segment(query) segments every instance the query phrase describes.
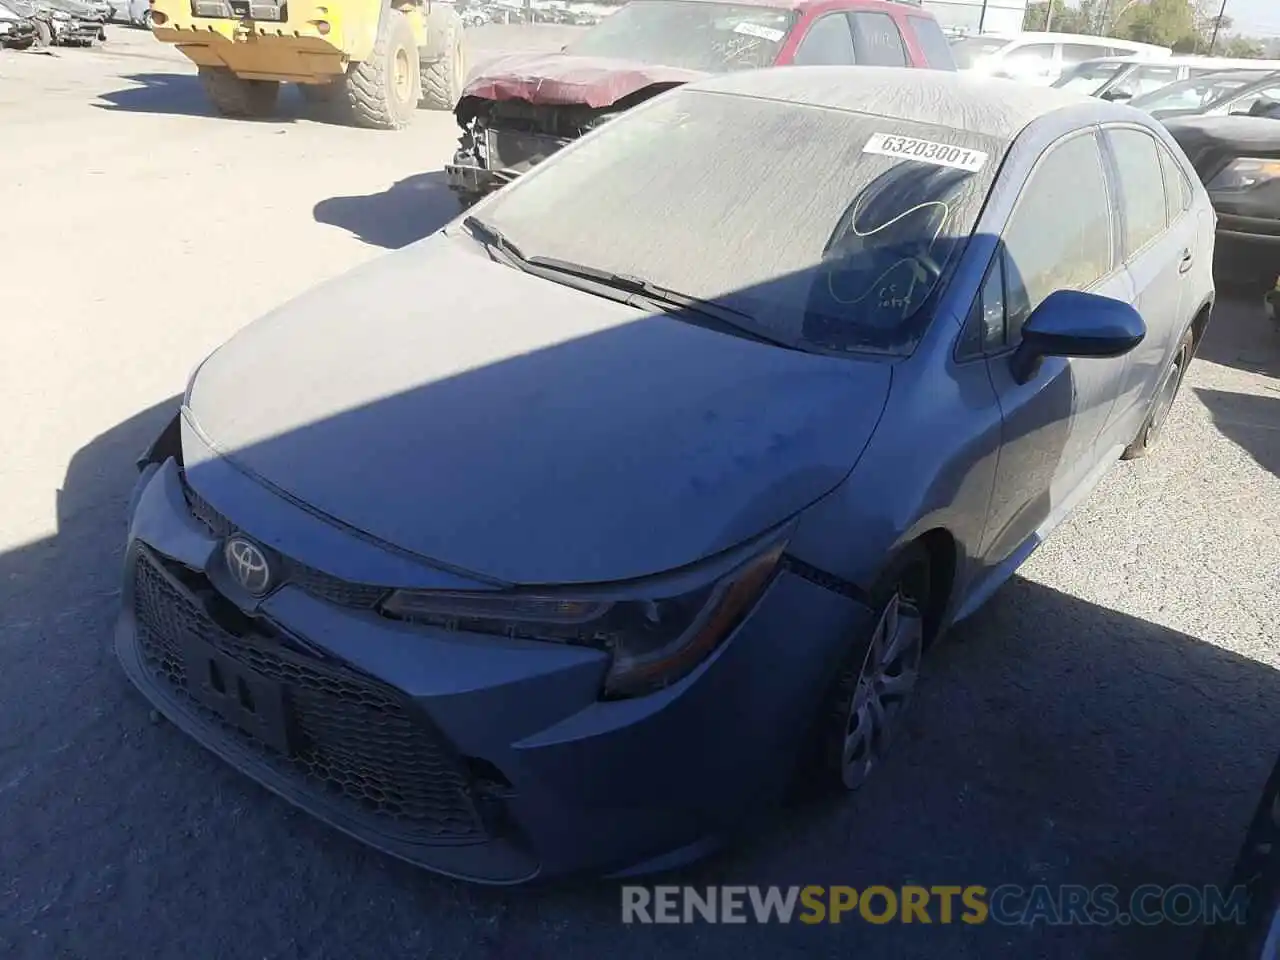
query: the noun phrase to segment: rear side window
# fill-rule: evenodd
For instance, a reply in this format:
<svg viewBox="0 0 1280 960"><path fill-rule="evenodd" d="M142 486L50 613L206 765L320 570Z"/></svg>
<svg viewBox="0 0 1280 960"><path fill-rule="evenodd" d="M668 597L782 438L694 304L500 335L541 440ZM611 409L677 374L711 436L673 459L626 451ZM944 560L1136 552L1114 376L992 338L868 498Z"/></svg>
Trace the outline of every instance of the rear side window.
<svg viewBox="0 0 1280 960"><path fill-rule="evenodd" d="M1158 147L1163 170L1168 218L1170 224L1183 213L1189 210L1192 204L1193 195L1191 186L1181 166L1168 149L1162 146Z"/></svg>
<svg viewBox="0 0 1280 960"><path fill-rule="evenodd" d="M951 51L951 47L937 22L932 19L909 15L907 19L925 56L928 65L934 69L956 70L956 63Z"/></svg>
<svg viewBox="0 0 1280 960"><path fill-rule="evenodd" d="M1063 43L1062 48L1062 61L1064 65L1073 65L1081 63L1087 60L1096 59L1105 55L1106 48L1085 44Z"/></svg>
<svg viewBox="0 0 1280 960"><path fill-rule="evenodd" d="M855 56L853 40L848 21L843 13L824 15L811 24L795 53L793 63L797 65L852 65L858 62Z"/></svg>
<svg viewBox="0 0 1280 960"><path fill-rule="evenodd" d="M1155 176L1162 166L1156 140L1147 133L1133 129L1111 129L1105 132L1114 157L1119 179L1122 218L1126 255L1131 256L1160 235L1167 225L1166 199L1162 177Z"/></svg>
<svg viewBox="0 0 1280 960"><path fill-rule="evenodd" d="M1062 289L1085 290L1111 272L1113 262L1110 206L1101 153L1095 135L1085 133L1058 144L1045 155L1025 185L1004 234L1006 310L1010 345L1017 342L1025 319L1049 294Z"/></svg>
<svg viewBox="0 0 1280 960"><path fill-rule="evenodd" d="M892 17L887 14L875 12L855 12L850 15L857 63L862 65L881 66L905 66L908 61L900 32Z"/></svg>

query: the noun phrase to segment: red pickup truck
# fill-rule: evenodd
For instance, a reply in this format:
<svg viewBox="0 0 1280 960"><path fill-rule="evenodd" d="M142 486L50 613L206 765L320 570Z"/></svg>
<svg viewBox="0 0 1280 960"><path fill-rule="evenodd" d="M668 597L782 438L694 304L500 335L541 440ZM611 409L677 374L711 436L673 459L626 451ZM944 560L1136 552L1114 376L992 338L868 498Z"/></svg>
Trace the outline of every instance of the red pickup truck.
<svg viewBox="0 0 1280 960"><path fill-rule="evenodd" d="M559 51L548 54L517 54L497 59L468 82L454 111L462 132L454 161L445 167L449 183L464 207L516 177L569 142L621 112L668 89L708 74L781 65L838 65L901 66L955 70L950 47L934 16L916 4L883 0L633 0Z"/></svg>

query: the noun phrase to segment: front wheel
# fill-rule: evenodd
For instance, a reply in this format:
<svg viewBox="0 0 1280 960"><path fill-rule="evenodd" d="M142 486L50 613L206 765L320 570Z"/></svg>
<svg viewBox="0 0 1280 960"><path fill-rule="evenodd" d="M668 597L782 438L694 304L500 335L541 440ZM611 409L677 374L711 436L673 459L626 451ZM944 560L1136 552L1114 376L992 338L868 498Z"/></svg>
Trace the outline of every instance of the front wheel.
<svg viewBox="0 0 1280 960"><path fill-rule="evenodd" d="M46 48L52 45L53 41L53 35L50 26L42 21L37 20L34 23L36 33L35 44L36 48Z"/></svg>
<svg viewBox="0 0 1280 960"><path fill-rule="evenodd" d="M854 638L822 712L820 737L822 780L851 792L859 788L883 762L900 729L915 690L927 637L925 614L930 602L931 579L928 553L917 544L898 559L871 592L876 618L869 636Z"/></svg>
<svg viewBox="0 0 1280 960"><path fill-rule="evenodd" d="M1122 461L1143 458L1158 441L1191 362L1194 352L1195 343L1192 331L1188 330L1175 353L1159 385L1150 410L1137 435L1121 455Z"/></svg>
<svg viewBox="0 0 1280 960"><path fill-rule="evenodd" d="M419 60L412 29L405 14L397 9L383 11L374 47L368 60L351 65L346 78L347 101L354 121L361 126L380 129L401 129L411 121L420 96Z"/></svg>

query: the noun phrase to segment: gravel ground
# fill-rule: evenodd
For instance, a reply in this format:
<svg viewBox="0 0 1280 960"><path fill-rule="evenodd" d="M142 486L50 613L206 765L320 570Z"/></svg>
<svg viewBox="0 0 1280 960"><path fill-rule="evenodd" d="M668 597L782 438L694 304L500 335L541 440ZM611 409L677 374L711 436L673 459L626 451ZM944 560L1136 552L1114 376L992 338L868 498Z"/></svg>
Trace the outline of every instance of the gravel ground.
<svg viewBox="0 0 1280 960"><path fill-rule="evenodd" d="M470 888L417 872L373 853L296 813L149 716L108 650L132 460L159 427L195 361L245 323L290 295L429 231L454 213L437 173L456 135L450 116L425 113L398 135L354 130L309 120L296 99L279 122L239 123L210 118L188 65L143 33L117 28L104 50L0 56L0 393L6 424L0 484L0 955L7 957L564 958L683 956L929 958L1190 956L1195 928L891 926L620 927L617 888L601 883L507 892ZM1100 490L995 599L931 660L909 728L887 768L851 801L787 812L753 842L685 874L687 883L1211 884L1224 878L1280 741L1274 710L1280 691L1280 340L1252 304L1223 304L1156 457L1116 468ZM479 56L525 43L510 33L472 36Z"/></svg>

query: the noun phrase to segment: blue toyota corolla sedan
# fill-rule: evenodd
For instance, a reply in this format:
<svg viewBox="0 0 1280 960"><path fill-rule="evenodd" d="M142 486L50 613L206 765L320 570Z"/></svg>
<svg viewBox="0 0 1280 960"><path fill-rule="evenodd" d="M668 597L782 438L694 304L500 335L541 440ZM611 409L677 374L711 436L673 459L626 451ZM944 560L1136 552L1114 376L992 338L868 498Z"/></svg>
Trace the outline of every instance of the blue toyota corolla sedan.
<svg viewBox="0 0 1280 960"><path fill-rule="evenodd" d="M740 834L777 803L798 774L854 790L883 760L931 643L990 596L1118 460L1143 455L1156 440L1211 313L1214 214L1185 157L1157 122L1120 104L943 72L873 68L794 68L718 77L672 90L594 131L437 233L313 290L244 329L195 370L177 416L143 457L133 503L117 649L127 675L174 725L268 788L357 839L426 868L469 880L507 884L577 871L625 876L682 864Z"/></svg>

